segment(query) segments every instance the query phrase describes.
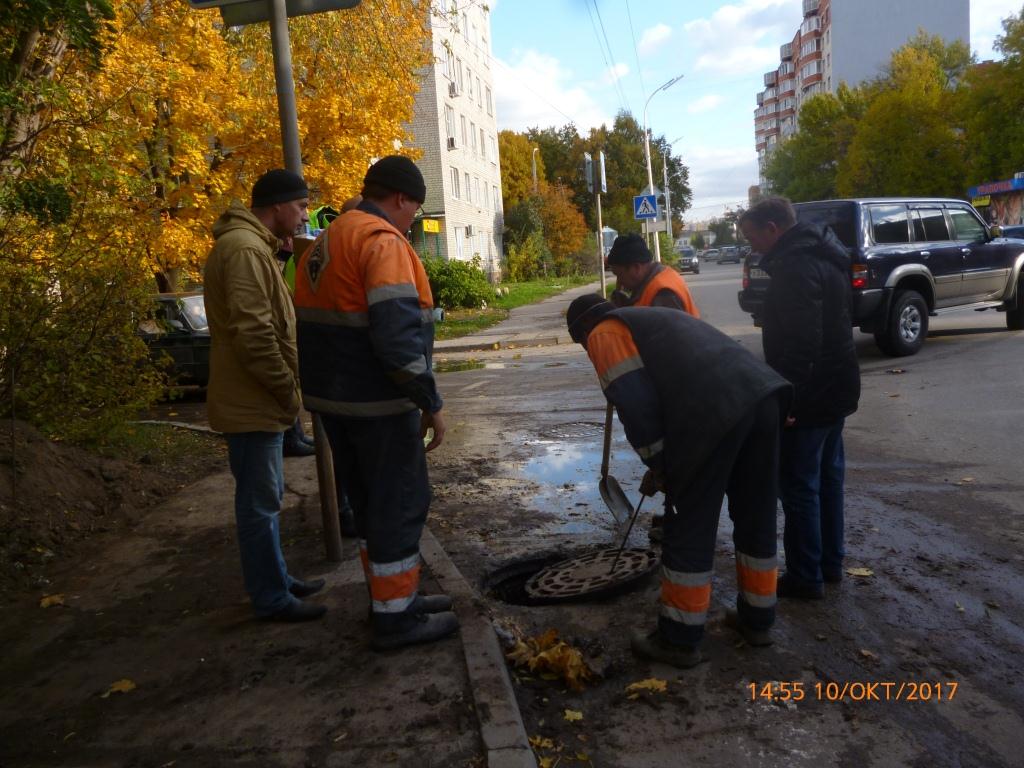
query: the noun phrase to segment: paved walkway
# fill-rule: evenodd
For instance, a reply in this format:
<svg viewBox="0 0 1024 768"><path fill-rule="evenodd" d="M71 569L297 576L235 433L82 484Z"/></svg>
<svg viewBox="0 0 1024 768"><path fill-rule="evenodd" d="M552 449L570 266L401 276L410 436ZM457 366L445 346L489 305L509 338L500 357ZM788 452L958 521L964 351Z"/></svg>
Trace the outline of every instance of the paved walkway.
<svg viewBox="0 0 1024 768"><path fill-rule="evenodd" d="M571 343L565 322L565 312L570 302L578 296L600 291L600 282L596 281L587 285L579 286L536 303L522 306L511 310L508 318L495 326L463 337L435 342L434 349L435 355L454 352L481 351L499 349L511 349L521 347L546 346Z"/></svg>

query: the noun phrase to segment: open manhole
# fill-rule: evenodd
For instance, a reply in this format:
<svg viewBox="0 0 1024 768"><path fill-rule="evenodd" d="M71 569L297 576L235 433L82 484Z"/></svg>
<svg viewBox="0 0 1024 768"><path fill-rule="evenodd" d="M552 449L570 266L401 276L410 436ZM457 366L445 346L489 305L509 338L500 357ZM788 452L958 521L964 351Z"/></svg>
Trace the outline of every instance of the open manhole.
<svg viewBox="0 0 1024 768"><path fill-rule="evenodd" d="M555 425L543 430L542 434L549 439L567 440L576 439L583 439L602 436L604 427L601 423L579 421Z"/></svg>
<svg viewBox="0 0 1024 768"><path fill-rule="evenodd" d="M609 597L627 591L641 583L657 566L660 561L656 552L644 549L625 549L613 572L609 572L617 550L616 546L608 548L580 550L574 553L555 552L514 561L494 571L485 579L484 587L494 597L508 603L520 605L544 605Z"/></svg>

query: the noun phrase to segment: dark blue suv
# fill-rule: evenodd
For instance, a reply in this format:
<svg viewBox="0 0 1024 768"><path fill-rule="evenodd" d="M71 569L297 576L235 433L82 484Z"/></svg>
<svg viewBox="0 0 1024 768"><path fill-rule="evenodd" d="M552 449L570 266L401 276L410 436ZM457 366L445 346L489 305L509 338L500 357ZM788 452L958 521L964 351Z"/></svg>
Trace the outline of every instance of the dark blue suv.
<svg viewBox="0 0 1024 768"><path fill-rule="evenodd" d="M1024 242L1004 237L999 227L988 227L970 204L956 199L921 198L874 198L807 202L793 205L801 222L830 226L850 252L854 324L873 335L881 351L894 356L914 355L926 340L929 317L947 310L966 308L1004 310L1010 330L1024 330ZM751 254L744 263L743 288L738 295L741 309L752 314L756 326L770 278L758 266L760 254Z"/></svg>

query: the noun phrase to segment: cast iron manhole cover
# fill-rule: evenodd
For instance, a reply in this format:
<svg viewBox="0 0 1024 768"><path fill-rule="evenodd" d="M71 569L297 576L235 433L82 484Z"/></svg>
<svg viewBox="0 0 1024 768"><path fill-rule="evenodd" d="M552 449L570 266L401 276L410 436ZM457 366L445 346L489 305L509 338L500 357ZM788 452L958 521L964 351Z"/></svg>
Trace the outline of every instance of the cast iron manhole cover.
<svg viewBox="0 0 1024 768"><path fill-rule="evenodd" d="M599 436L603 434L603 425L598 423L588 422L572 422L568 423L555 425L543 431L543 433L546 437L556 439L581 439Z"/></svg>
<svg viewBox="0 0 1024 768"><path fill-rule="evenodd" d="M658 555L652 550L635 548L624 550L616 563L617 547L611 547L598 550L556 563L541 570L532 576L524 587L528 596L550 600L569 600L609 593L620 590L647 576L659 564Z"/></svg>

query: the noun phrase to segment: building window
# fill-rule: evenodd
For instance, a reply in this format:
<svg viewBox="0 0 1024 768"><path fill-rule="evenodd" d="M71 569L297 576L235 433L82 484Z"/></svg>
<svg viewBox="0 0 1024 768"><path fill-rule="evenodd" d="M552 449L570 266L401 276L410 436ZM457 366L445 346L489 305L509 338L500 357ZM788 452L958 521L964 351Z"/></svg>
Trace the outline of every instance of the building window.
<svg viewBox="0 0 1024 768"><path fill-rule="evenodd" d="M456 258L461 261L464 260L464 227L455 227L456 254Z"/></svg>
<svg viewBox="0 0 1024 768"><path fill-rule="evenodd" d="M474 177L474 197L477 205L481 207L485 204L481 196L480 181L479 177Z"/></svg>
<svg viewBox="0 0 1024 768"><path fill-rule="evenodd" d="M495 137L491 136L489 137L490 153L490 159L492 164L497 165L497 155L496 142Z"/></svg>
<svg viewBox="0 0 1024 768"><path fill-rule="evenodd" d="M492 194L493 198L494 210L497 212L501 210L501 199L498 187L496 186L492 186Z"/></svg>
<svg viewBox="0 0 1024 768"><path fill-rule="evenodd" d="M452 59L453 55L451 49L446 45L444 45L442 57L443 59L443 71L444 75L447 79L452 80L454 76Z"/></svg>
<svg viewBox="0 0 1024 768"><path fill-rule="evenodd" d="M462 146L467 148L468 144L468 138L467 121L465 115L460 115L461 128L462 138Z"/></svg>
<svg viewBox="0 0 1024 768"><path fill-rule="evenodd" d="M486 159L485 142L485 133L483 128L479 129L480 146L480 150L481 156Z"/></svg>
<svg viewBox="0 0 1024 768"><path fill-rule="evenodd" d="M475 123L470 122L470 133L472 149L472 153L475 157L478 152L477 140L477 136Z"/></svg>
<svg viewBox="0 0 1024 768"><path fill-rule="evenodd" d="M461 59L457 58L455 60L455 77L457 85L458 91L461 92L463 91L463 75L462 64Z"/></svg>
<svg viewBox="0 0 1024 768"><path fill-rule="evenodd" d="M475 77L476 87L476 91L478 103L483 107L483 98L484 98L479 77Z"/></svg>
<svg viewBox="0 0 1024 768"><path fill-rule="evenodd" d="M453 199L460 199L460 178L458 169L454 167L450 167L451 187L451 194Z"/></svg>
<svg viewBox="0 0 1024 768"><path fill-rule="evenodd" d="M487 37L482 35L481 38L481 46L484 56L484 66L489 69L489 52L488 41Z"/></svg>
<svg viewBox="0 0 1024 768"><path fill-rule="evenodd" d="M463 12L462 17L462 30L464 38L468 41L469 39L469 27L468 14L465 12Z"/></svg>
<svg viewBox="0 0 1024 768"><path fill-rule="evenodd" d="M466 194L466 200L471 203L473 203L471 184L471 181L469 172L464 172L464 183Z"/></svg>
<svg viewBox="0 0 1024 768"><path fill-rule="evenodd" d="M455 119L454 109L449 105L445 105L445 118L446 134L448 138L456 138Z"/></svg>
<svg viewBox="0 0 1024 768"><path fill-rule="evenodd" d="M493 116L492 93L490 87L486 87L486 111L489 116Z"/></svg>
<svg viewBox="0 0 1024 768"><path fill-rule="evenodd" d="M474 101L473 82L474 79L470 70L468 66L466 68L466 76L467 86L469 90L468 94L470 101Z"/></svg>

